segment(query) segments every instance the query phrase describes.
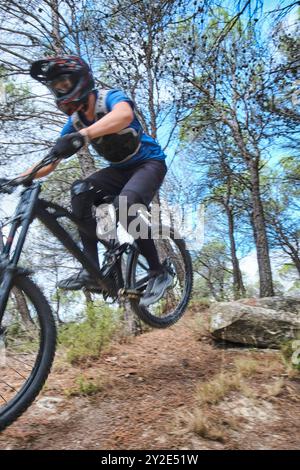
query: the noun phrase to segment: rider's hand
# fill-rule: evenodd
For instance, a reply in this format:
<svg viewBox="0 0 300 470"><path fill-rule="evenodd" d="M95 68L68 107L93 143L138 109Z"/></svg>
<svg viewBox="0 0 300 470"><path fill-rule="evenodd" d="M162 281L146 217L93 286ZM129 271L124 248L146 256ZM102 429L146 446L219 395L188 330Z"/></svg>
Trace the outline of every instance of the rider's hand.
<svg viewBox="0 0 300 470"><path fill-rule="evenodd" d="M87 142L87 138L79 132L75 132L73 133L67 134L59 138L56 142L51 152L52 153L60 158L67 158L72 156L84 146Z"/></svg>

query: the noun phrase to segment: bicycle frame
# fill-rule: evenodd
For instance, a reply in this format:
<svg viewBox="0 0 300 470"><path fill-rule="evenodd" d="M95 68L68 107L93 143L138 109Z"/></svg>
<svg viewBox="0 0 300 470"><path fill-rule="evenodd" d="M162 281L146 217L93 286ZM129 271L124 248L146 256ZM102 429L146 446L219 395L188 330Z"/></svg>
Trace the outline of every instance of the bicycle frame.
<svg viewBox="0 0 300 470"><path fill-rule="evenodd" d="M20 258L26 237L30 225L35 218L39 219L46 227L81 264L97 281L100 289L107 290L105 279L101 278L101 273L89 259L85 255L71 236L56 219L61 217L65 217L72 221L80 231L84 232L99 241L108 249L111 247L111 243L106 242L97 238L96 234L86 229L80 220L72 213L59 205L39 198L41 190L41 184L36 181L22 191L21 198L11 221L12 222L9 234L3 247L0 259L0 273L3 272L0 290L0 325L5 310L13 277L19 273L24 273L29 274L30 270L25 270L17 266ZM12 256L10 257L11 248L17 231L21 226L21 230ZM130 285L129 272L126 272L125 286ZM127 250L128 245L120 248L119 257ZM131 250L129 256L133 257L133 250Z"/></svg>

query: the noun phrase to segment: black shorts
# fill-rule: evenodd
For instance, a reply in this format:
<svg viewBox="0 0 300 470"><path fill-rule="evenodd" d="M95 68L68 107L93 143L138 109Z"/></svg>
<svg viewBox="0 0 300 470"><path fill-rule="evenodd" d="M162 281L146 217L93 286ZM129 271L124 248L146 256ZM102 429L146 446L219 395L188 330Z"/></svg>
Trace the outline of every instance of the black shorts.
<svg viewBox="0 0 300 470"><path fill-rule="evenodd" d="M121 196L122 194L135 193L135 201L148 206L155 194L159 189L167 171L167 167L164 160L148 159L131 168L124 168L108 167L97 171L85 179L93 184L95 196L94 204L98 205L105 201L104 197L111 196Z"/></svg>

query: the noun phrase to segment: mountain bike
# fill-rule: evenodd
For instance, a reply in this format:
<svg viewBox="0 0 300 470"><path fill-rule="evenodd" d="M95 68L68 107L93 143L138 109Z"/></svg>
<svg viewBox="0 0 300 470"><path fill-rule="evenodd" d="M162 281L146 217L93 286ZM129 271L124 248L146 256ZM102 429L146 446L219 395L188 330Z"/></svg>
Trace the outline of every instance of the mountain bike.
<svg viewBox="0 0 300 470"><path fill-rule="evenodd" d="M88 231L81 221L69 210L39 197L43 186L33 178L39 169L58 160L57 156L50 153L27 176L6 181L0 187L0 193L10 193L18 186L22 186L18 204L13 216L2 225L0 232L0 393L0 431L19 417L32 403L42 388L47 378L54 358L56 343L56 327L49 303L40 289L31 278L33 270L18 265L27 233L34 219L38 219L69 252L95 279L99 288L94 290L104 296L105 301L109 297L114 300L125 299L129 302L133 311L144 322L152 327L165 328L174 324L184 313L191 295L193 278L191 258L183 240L172 229L163 231L170 234L166 238L155 240L160 259L173 276L173 284L156 304L146 308L138 305L149 279L147 262L139 251L135 243L120 243L115 240L100 240L105 250L101 270L97 269L88 259L68 229L70 223L82 231L96 238L96 234ZM158 225L157 231L164 229L163 225ZM63 221L67 221L69 225L64 226Z"/></svg>

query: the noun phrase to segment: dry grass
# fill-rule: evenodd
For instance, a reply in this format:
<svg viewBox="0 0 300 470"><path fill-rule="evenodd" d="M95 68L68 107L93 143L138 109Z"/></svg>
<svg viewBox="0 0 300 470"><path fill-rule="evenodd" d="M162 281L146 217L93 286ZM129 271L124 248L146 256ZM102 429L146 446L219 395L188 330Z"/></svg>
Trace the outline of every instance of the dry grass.
<svg viewBox="0 0 300 470"><path fill-rule="evenodd" d="M196 394L197 406L193 412L187 412L182 422L185 429L205 439L223 442L230 436L229 430L239 431L241 423L224 411L223 407L219 405L233 392L238 392L243 396L255 400L272 400L279 396L284 390L285 384L284 378L278 378L285 370L284 366L277 357L252 357L249 355L237 358L229 369L217 374L208 381L200 383L197 387ZM261 382L261 377L268 380L262 386ZM257 383L253 382L254 377L259 378ZM232 395L229 400L234 399L235 395ZM276 380L271 379L275 376Z"/></svg>
<svg viewBox="0 0 300 470"><path fill-rule="evenodd" d="M221 442L225 442L226 438L226 434L224 428L217 425L215 421L207 410L195 409L193 413L189 412L184 413L179 416L179 422L176 427L182 431L179 433L186 433L188 432L193 433L205 439Z"/></svg>
<svg viewBox="0 0 300 470"><path fill-rule="evenodd" d="M249 377L258 372L259 368L259 364L257 360L250 358L239 358L235 360L234 365L235 368L237 373L242 377Z"/></svg>
<svg viewBox="0 0 300 470"><path fill-rule="evenodd" d="M240 390L241 382L241 378L237 375L227 375L224 373L220 373L211 380L206 382L199 385L197 391L197 398L200 405L209 404L216 404L223 400L228 393L232 391L236 391Z"/></svg>
<svg viewBox="0 0 300 470"><path fill-rule="evenodd" d="M277 376L282 373L286 371L286 367L283 363L282 360L278 354L278 358L270 358L262 363L260 369L261 369L261 373L263 373L264 377L268 377Z"/></svg>
<svg viewBox="0 0 300 470"><path fill-rule="evenodd" d="M197 388L197 398L200 405L208 404L215 405L221 401L231 392L236 391L240 391L244 392L246 396L254 397L250 389L245 382L244 379L253 376L259 370L259 364L255 359L247 358L238 358L234 363L234 370L231 372L222 372L218 374L213 378L205 383L201 383Z"/></svg>
<svg viewBox="0 0 300 470"><path fill-rule="evenodd" d="M284 390L285 382L283 378L279 378L273 383L268 385L267 384L265 388L266 390L266 394L265 398L273 398L279 396L283 391Z"/></svg>
<svg viewBox="0 0 300 470"><path fill-rule="evenodd" d="M225 443L228 437L228 432L231 430L238 431L240 423L238 419L234 417L228 416L218 409L213 409L210 407L206 406L201 409L196 407L193 412L188 412L177 414L176 434L181 434L192 433L204 439Z"/></svg>
<svg viewBox="0 0 300 470"><path fill-rule="evenodd" d="M190 416L190 430L201 437L211 440L215 441L224 442L225 440L225 435L224 431L221 426L217 427L209 415L206 411L196 410L194 414Z"/></svg>

